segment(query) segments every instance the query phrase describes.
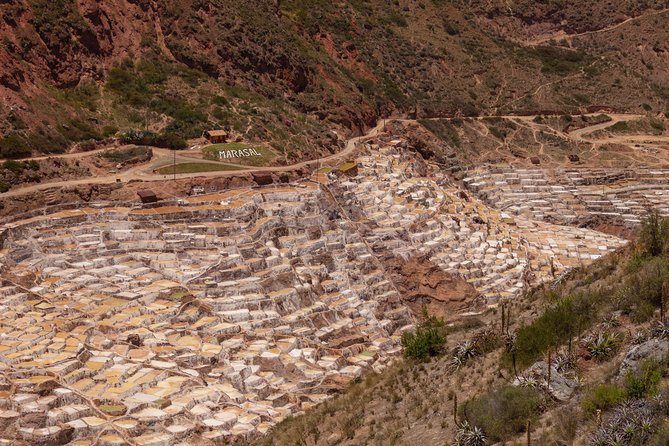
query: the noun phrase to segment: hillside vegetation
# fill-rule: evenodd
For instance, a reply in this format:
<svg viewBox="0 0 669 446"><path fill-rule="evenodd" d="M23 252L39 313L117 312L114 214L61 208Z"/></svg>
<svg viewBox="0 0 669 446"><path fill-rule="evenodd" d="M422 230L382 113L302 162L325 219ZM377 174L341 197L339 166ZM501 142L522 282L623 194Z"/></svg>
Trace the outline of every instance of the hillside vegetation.
<svg viewBox="0 0 669 446"><path fill-rule="evenodd" d="M199 136L206 128L225 128L248 140L269 142L285 162L335 151L339 143L331 130L357 134L384 115L418 112L419 117L514 113L575 112L591 106L603 106L623 111L666 112L669 86L666 70L660 70L669 54L666 3L659 0L578 3L561 0L542 2L515 1L467 2L461 0L383 1L262 0L249 9L228 0L196 0L151 2L143 0L81 1L5 0L0 19L0 98L5 106L0 111L0 155L4 158L65 151L74 141L99 141L132 130L150 130L162 146L185 147L185 139ZM556 40L530 45L535 38L558 33L586 33L567 42ZM635 19L609 31L599 33L629 18Z"/></svg>

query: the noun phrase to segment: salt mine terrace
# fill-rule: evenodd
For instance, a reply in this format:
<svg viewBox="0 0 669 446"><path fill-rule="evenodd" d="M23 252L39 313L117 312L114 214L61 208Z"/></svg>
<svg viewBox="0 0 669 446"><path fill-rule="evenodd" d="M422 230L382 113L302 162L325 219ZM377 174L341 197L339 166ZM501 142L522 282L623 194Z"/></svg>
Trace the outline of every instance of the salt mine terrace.
<svg viewBox="0 0 669 446"><path fill-rule="evenodd" d="M98 203L81 209L58 210L5 223L2 227L3 286L0 290L0 419L3 444L75 444L190 445L222 442L261 436L280 420L313 407L366 371L384 369L400 355L400 333L411 328L415 320L377 255L381 250L401 259L426 258L441 270L470 282L487 306L516 297L529 287L554 278L570 268L587 263L625 244L623 239L586 229L555 225L528 214L500 211L476 196L485 189L486 173L466 183L473 196L436 168L421 162L398 140L374 146L356 161L358 173L323 175L299 184L230 190L147 207Z"/></svg>
<svg viewBox="0 0 669 446"><path fill-rule="evenodd" d="M543 169L515 169L500 167L483 167L471 172L464 182L466 187L487 203L495 203L496 207L517 215L524 215L536 219L550 218L561 223L570 223L579 218L597 216L633 225L639 223L641 218L649 209L654 209L664 215L669 215L669 170L644 168L630 169L555 169L549 174Z"/></svg>

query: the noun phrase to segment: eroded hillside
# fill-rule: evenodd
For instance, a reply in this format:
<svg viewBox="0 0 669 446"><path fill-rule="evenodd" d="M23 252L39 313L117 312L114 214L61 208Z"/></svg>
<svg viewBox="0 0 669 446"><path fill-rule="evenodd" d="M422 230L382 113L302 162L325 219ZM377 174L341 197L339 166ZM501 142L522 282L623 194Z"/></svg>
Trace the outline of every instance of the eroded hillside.
<svg viewBox="0 0 669 446"><path fill-rule="evenodd" d="M585 7L574 2L554 1L530 6L525 2L398 1L388 2L259 1L250 9L229 1L173 1L5 0L2 7L0 59L1 134L0 150L4 156L24 156L31 152L60 152L76 141L99 141L129 129L148 129L160 134L159 145L181 146L207 128L225 127L248 139L268 141L288 160L308 158L336 149L338 142L333 128L343 134L361 132L382 115L418 113L420 117L510 113L573 112L597 105L623 111L665 112L667 96L667 35L665 2L592 2Z"/></svg>

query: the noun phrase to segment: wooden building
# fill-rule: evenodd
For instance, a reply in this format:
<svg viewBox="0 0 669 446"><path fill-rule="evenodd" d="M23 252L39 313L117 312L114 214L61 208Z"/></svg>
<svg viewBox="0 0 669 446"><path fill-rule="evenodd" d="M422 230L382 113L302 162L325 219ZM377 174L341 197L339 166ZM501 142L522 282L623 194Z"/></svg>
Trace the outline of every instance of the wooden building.
<svg viewBox="0 0 669 446"><path fill-rule="evenodd" d="M224 130L208 130L210 131L206 131L204 135L208 139L210 143L214 144L219 143L225 143L227 140L228 133Z"/></svg>

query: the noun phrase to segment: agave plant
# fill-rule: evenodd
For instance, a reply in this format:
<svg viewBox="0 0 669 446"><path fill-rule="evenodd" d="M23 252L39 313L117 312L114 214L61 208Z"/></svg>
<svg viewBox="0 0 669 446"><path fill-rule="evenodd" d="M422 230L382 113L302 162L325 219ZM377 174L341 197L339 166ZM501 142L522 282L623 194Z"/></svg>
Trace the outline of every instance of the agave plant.
<svg viewBox="0 0 669 446"><path fill-rule="evenodd" d="M602 322L602 326L608 329L611 328L619 327L621 324L619 317L619 316L614 314L610 317L606 319Z"/></svg>
<svg viewBox="0 0 669 446"><path fill-rule="evenodd" d="M641 344L644 342L648 339L648 333L644 330L637 330L633 335L632 339L632 343L636 345Z"/></svg>
<svg viewBox="0 0 669 446"><path fill-rule="evenodd" d="M567 353L558 353L553 360L554 367L558 372L563 373L570 372L575 370L577 366L577 359L576 355Z"/></svg>
<svg viewBox="0 0 669 446"><path fill-rule="evenodd" d="M522 387L534 388L538 387L538 383L536 379L534 377L530 376L521 376L518 378L519 386Z"/></svg>
<svg viewBox="0 0 669 446"><path fill-rule="evenodd" d="M653 337L661 338L665 338L669 337L669 321L658 321L656 326L652 331L652 333Z"/></svg>
<svg viewBox="0 0 669 446"><path fill-rule="evenodd" d="M475 344L468 340L466 340L455 347L455 355L465 360L470 359L474 357L476 353Z"/></svg>
<svg viewBox="0 0 669 446"><path fill-rule="evenodd" d="M658 424L658 420L666 410L667 402L662 396L638 400L629 400L616 407L610 417L604 425L594 432L590 440L590 446L634 446L642 444L653 434Z"/></svg>
<svg viewBox="0 0 669 446"><path fill-rule="evenodd" d="M451 446L467 446L466 441L467 435L471 428L470 424L466 420L458 425L458 429L457 430L453 441Z"/></svg>
<svg viewBox="0 0 669 446"><path fill-rule="evenodd" d="M475 426L467 433L466 440L466 446L483 446L487 443L487 439L485 434L481 428Z"/></svg>
<svg viewBox="0 0 669 446"><path fill-rule="evenodd" d="M487 439L483 430L479 427L470 425L466 420L459 425L452 443L453 446L485 446L487 443Z"/></svg>
<svg viewBox="0 0 669 446"><path fill-rule="evenodd" d="M628 421L623 427L622 432L625 438L632 438L637 431L637 427L635 423L631 421Z"/></svg>
<svg viewBox="0 0 669 446"><path fill-rule="evenodd" d="M617 337L616 333L602 332L597 335L598 336L587 345L588 349L593 358L600 360L605 359L611 356L617 347Z"/></svg>
<svg viewBox="0 0 669 446"><path fill-rule="evenodd" d="M451 363L454 367L458 368L465 364L469 359L473 358L477 354L476 349L474 343L468 340L464 341L456 346L453 352L453 357Z"/></svg>

